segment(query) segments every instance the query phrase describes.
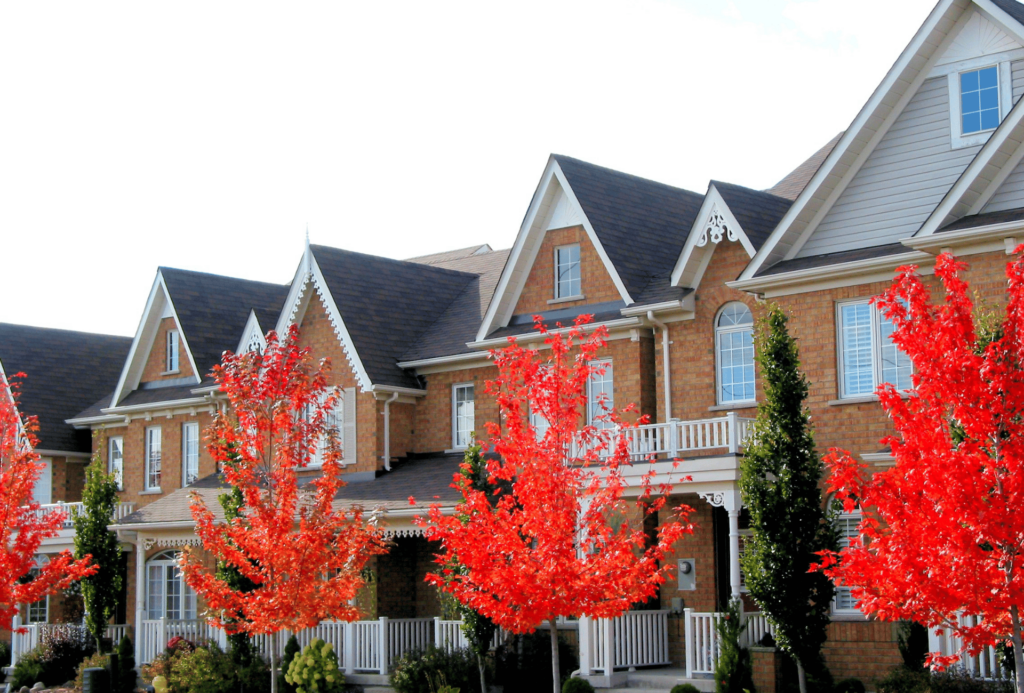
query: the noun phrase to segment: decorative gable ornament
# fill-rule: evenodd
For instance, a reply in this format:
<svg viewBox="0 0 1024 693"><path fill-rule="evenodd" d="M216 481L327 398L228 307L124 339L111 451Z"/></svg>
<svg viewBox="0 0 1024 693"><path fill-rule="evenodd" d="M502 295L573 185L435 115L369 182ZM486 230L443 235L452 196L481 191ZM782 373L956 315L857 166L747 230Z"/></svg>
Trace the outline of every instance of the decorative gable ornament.
<svg viewBox="0 0 1024 693"><path fill-rule="evenodd" d="M970 59L993 55L1021 48L1021 44L978 11L974 11L936 64L942 65Z"/></svg>
<svg viewBox="0 0 1024 693"><path fill-rule="evenodd" d="M702 247L706 246L709 240L715 244L721 243L723 236L734 242L740 239L736 231L728 222L716 204L712 207L708 220L696 242L697 246Z"/></svg>

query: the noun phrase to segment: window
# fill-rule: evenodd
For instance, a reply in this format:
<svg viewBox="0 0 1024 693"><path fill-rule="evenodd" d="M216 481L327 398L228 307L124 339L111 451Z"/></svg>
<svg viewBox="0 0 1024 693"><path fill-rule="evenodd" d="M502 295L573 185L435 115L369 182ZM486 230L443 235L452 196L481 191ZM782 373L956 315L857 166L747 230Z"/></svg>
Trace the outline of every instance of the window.
<svg viewBox="0 0 1024 693"><path fill-rule="evenodd" d="M995 129L1000 121L998 71L996 65L980 69L959 73L961 116L961 133L965 135L982 131Z"/></svg>
<svg viewBox="0 0 1024 693"><path fill-rule="evenodd" d="M199 423L185 423L182 427L182 452L183 470L182 475L183 487L190 485L198 479L199 473Z"/></svg>
<svg viewBox="0 0 1024 693"><path fill-rule="evenodd" d="M581 295L580 252L579 244L557 247L555 251L555 298L567 298Z"/></svg>
<svg viewBox="0 0 1024 693"><path fill-rule="evenodd" d="M146 431L145 472L145 482L146 490L160 490L161 481L162 445L161 427L148 427Z"/></svg>
<svg viewBox="0 0 1024 693"><path fill-rule="evenodd" d="M108 473L114 476L117 482L118 490L123 490L123 438L119 436L108 438Z"/></svg>
<svg viewBox="0 0 1024 693"><path fill-rule="evenodd" d="M719 404L727 404L737 402L751 402L755 400L754 363L754 350L752 336L753 321L751 311L744 303L733 302L726 305L719 313L715 326L718 391L717 399Z"/></svg>
<svg viewBox="0 0 1024 693"><path fill-rule="evenodd" d="M453 448L459 449L468 447L472 442L472 437L475 426L474 407L475 394L473 382L453 385Z"/></svg>
<svg viewBox="0 0 1024 693"><path fill-rule="evenodd" d="M342 446L342 460L345 456L343 436L343 427L345 406L344 393L340 392L331 412L325 413L324 418L325 436L318 441L316 449L307 466L312 468L322 466L327 448L327 431L333 431L334 435L339 446ZM310 420L313 411L312 405L308 405L303 415L306 421ZM330 393L325 392L320 401L322 406Z"/></svg>
<svg viewBox="0 0 1024 693"><path fill-rule="evenodd" d="M847 548L850 543L850 539L858 536L861 517L859 512L840 514L835 520L840 549ZM859 613L855 605L855 601L852 596L850 587L843 587L837 586L833 604L833 611L839 613Z"/></svg>
<svg viewBox="0 0 1024 693"><path fill-rule="evenodd" d="M148 619L158 619L164 617L170 620L190 620L196 618L196 596L194 591L186 584L178 566L179 552L166 551L157 555L147 563L147 593L146 602Z"/></svg>
<svg viewBox="0 0 1024 693"><path fill-rule="evenodd" d="M26 617L26 623L48 623L48 596L45 596L38 601L27 604L25 609ZM36 566L29 570L28 575L31 579L35 579L40 573L40 569L48 560L46 556L40 555L36 557Z"/></svg>
<svg viewBox="0 0 1024 693"><path fill-rule="evenodd" d="M909 358L892 343L891 336L894 329L893 323L882 316L878 310L867 302L841 303L838 307L841 397L854 397L872 395L881 382L892 383L897 389L906 390L911 387L912 366Z"/></svg>
<svg viewBox="0 0 1024 693"><path fill-rule="evenodd" d="M177 330L169 330L166 334L166 372L175 372L179 370L179 340Z"/></svg>
<svg viewBox="0 0 1024 693"><path fill-rule="evenodd" d="M49 505L52 501L52 459L48 457L42 457L37 461L44 466L33 487L32 492L32 496L33 502L43 505Z"/></svg>
<svg viewBox="0 0 1024 693"><path fill-rule="evenodd" d="M608 360L590 362L590 366L593 370L588 385L588 407L587 420L589 424L601 429L607 429L615 426L612 422L599 418L614 407L613 366L612 361Z"/></svg>

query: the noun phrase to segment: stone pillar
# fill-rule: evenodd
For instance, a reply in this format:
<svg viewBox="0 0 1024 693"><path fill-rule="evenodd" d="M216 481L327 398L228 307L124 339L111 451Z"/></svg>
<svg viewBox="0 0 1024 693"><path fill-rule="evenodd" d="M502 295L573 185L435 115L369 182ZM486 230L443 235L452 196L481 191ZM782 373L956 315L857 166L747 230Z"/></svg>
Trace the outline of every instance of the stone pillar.
<svg viewBox="0 0 1024 693"><path fill-rule="evenodd" d="M781 689L781 657L776 648L753 646L750 650L752 659L753 681L755 688L759 693L775 693Z"/></svg>

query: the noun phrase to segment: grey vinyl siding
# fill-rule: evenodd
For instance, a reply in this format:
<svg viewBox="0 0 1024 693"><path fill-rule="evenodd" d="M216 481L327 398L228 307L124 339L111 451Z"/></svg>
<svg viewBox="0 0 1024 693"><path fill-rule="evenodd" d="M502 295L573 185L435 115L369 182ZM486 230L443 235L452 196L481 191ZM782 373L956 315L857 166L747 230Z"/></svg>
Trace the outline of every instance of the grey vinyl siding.
<svg viewBox="0 0 1024 693"><path fill-rule="evenodd" d="M842 194L796 257L803 257L892 243L913 235L978 152L981 146L952 150L949 121L949 97L946 77L937 77L925 81ZM1024 89L1024 72L1019 76ZM1019 75L1014 72L1015 86Z"/></svg>
<svg viewBox="0 0 1024 693"><path fill-rule="evenodd" d="M983 213L1001 211L1018 208L1024 206L1024 162L1020 162L982 211ZM1024 91L1024 61L1018 61L1011 64L1013 102L1017 102Z"/></svg>

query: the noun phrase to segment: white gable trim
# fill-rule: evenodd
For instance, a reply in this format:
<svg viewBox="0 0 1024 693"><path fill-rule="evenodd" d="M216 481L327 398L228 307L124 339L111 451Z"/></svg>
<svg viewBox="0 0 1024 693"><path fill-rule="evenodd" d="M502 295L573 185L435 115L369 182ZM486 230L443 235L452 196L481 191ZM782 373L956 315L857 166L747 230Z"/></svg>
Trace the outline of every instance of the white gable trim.
<svg viewBox="0 0 1024 693"><path fill-rule="evenodd" d="M300 322L307 308L311 294L307 289L311 284L323 303L332 326L361 391L372 391L373 385L359 356L339 310L330 291L308 243L305 251L277 326L278 335L284 334L290 325Z"/></svg>
<svg viewBox="0 0 1024 693"><path fill-rule="evenodd" d="M546 231L552 227L547 224L555 216L566 221L579 220L574 223L582 225L621 297L627 305L633 302L585 213L560 168L556 159L551 156L536 190L477 335L476 342L481 341L494 329L508 324L538 253ZM557 197L559 190L565 198L565 203L559 203Z"/></svg>
<svg viewBox="0 0 1024 693"><path fill-rule="evenodd" d="M1021 99L1006 117L923 224L914 237L931 235L947 223L967 215L978 213L991 198L1014 169L1024 155L1024 99Z"/></svg>
<svg viewBox="0 0 1024 693"><path fill-rule="evenodd" d="M153 348L159 325L169 309L190 364L196 384L202 383L202 377L192 355L185 332L182 328L172 301L167 290L162 273L158 271L130 350L109 406L115 409L123 397L138 387L147 361Z"/></svg>
<svg viewBox="0 0 1024 693"><path fill-rule="evenodd" d="M952 42L956 23L966 9L964 0L940 0L876 90L771 235L742 273L739 281L751 279L767 262L793 258L848 185L925 80L936 62ZM794 229L794 224L813 210L813 215L801 230ZM991 4L988 0L974 0L980 5Z"/></svg>
<svg viewBox="0 0 1024 693"><path fill-rule="evenodd" d="M947 48L936 61L937 68L931 72L930 77L964 69L959 66L977 59L1022 48L1021 43L988 17L986 13L975 7L973 11L965 12L951 33L954 37Z"/></svg>
<svg viewBox="0 0 1024 693"><path fill-rule="evenodd" d="M254 339L259 343L261 352L265 349L267 345L265 336L255 312L255 310L251 310L245 326L242 332L241 338L234 353L239 354L246 352Z"/></svg>
<svg viewBox="0 0 1024 693"><path fill-rule="evenodd" d="M671 275L671 285L697 288L718 244L725 239L741 242L749 257L755 256L755 249L716 187L712 184L706 194L700 210L690 230L682 252Z"/></svg>

